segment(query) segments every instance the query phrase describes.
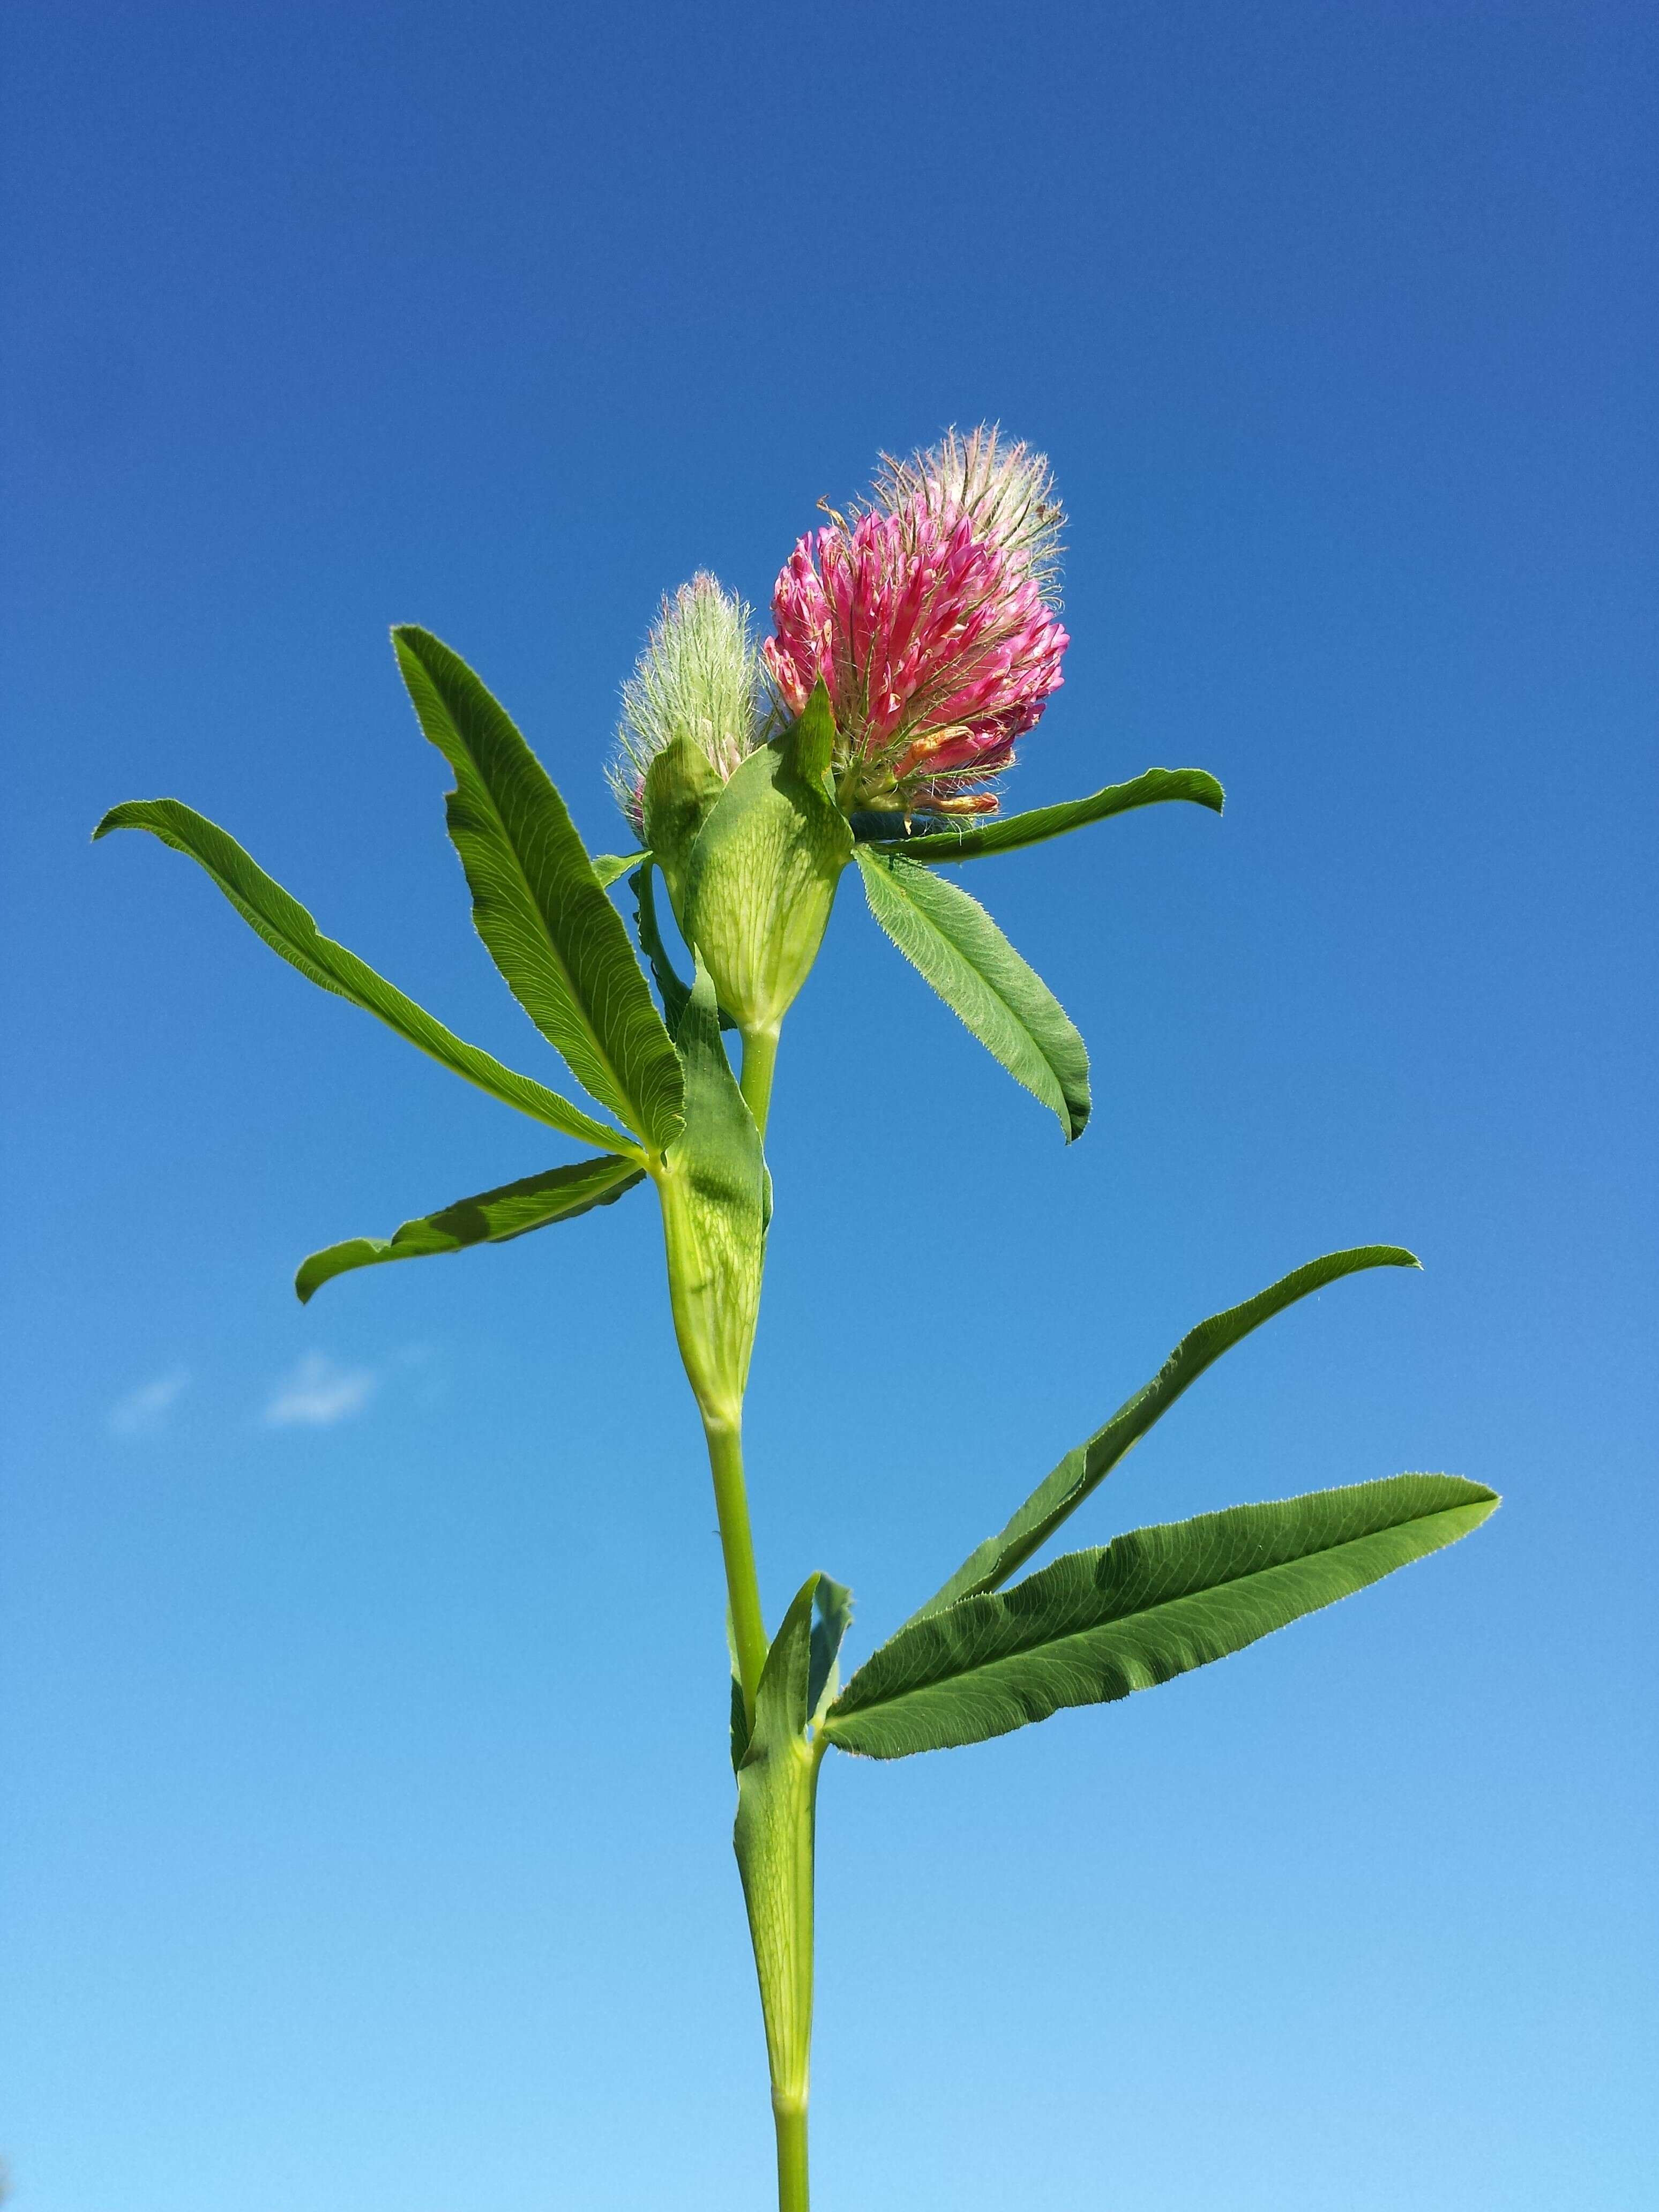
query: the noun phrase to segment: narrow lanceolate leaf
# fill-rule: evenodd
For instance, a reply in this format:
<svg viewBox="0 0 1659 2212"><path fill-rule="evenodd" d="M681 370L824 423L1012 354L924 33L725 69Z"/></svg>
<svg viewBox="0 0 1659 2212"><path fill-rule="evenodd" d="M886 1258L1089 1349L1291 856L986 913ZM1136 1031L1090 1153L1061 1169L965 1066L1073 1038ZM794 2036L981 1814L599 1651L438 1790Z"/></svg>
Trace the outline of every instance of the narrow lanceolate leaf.
<svg viewBox="0 0 1659 2212"><path fill-rule="evenodd" d="M678 972L664 943L658 918L653 858L647 855L629 879L635 897L635 920L640 942L655 980L670 1033L677 1032L691 991Z"/></svg>
<svg viewBox="0 0 1659 2212"><path fill-rule="evenodd" d="M1074 1706L1115 1700L1231 1653L1472 1531L1496 1509L1497 1495L1481 1486L1444 1474L1411 1474L1133 1531L1103 1548L1066 1555L1005 1593L969 1598L903 1628L854 1674L823 1723L830 1741L848 1750L884 1759L983 1741Z"/></svg>
<svg viewBox="0 0 1659 2212"><path fill-rule="evenodd" d="M953 862L1015 850L1145 805L1171 800L1188 800L1220 813L1224 804L1223 787L1212 775L1193 769L1174 770L1154 769L1127 782L1106 787L1085 798L962 827L933 830L884 847L933 864Z"/></svg>
<svg viewBox="0 0 1659 2212"><path fill-rule="evenodd" d="M505 1066L488 1054L464 1042L343 947L319 933L310 914L259 867L227 833L178 800L161 799L125 803L109 811L94 831L94 840L118 829L143 829L198 862L235 909L274 951L318 986L373 1013L409 1042L492 1096L556 1129L617 1154L633 1152L629 1139L538 1083Z"/></svg>
<svg viewBox="0 0 1659 2212"><path fill-rule="evenodd" d="M861 846L856 850L870 908L880 926L963 1022L1014 1077L1058 1115L1068 1141L1082 1133L1091 1110L1087 1053L1082 1038L1048 987L1014 949L984 908L962 890L897 853Z"/></svg>
<svg viewBox="0 0 1659 2212"><path fill-rule="evenodd" d="M447 802L449 830L467 875L478 933L514 994L582 1085L658 1152L665 1148L680 1126L680 1067L618 915L606 896L556 788L503 709L460 659L423 629L406 625L393 632L400 668L424 732L450 763L457 782Z"/></svg>
<svg viewBox="0 0 1659 2212"><path fill-rule="evenodd" d="M339 1243L310 1255L297 1271L295 1287L301 1304L307 1303L323 1283L346 1271L417 1257L453 1253L484 1243L501 1243L612 1202L645 1178L636 1158L604 1156L537 1175L454 1203L431 1215L404 1223L388 1240L360 1237Z"/></svg>
<svg viewBox="0 0 1659 2212"><path fill-rule="evenodd" d="M1344 1277L1376 1267L1419 1267L1418 1260L1402 1248L1381 1245L1345 1249L1307 1262L1250 1299L1205 1321L1183 1337L1154 1378L1126 1401L1101 1429L1062 1459L998 1534L983 1541L912 1620L920 1620L963 1597L998 1589L1042 1545L1194 1381L1218 1358L1262 1323L1296 1302Z"/></svg>

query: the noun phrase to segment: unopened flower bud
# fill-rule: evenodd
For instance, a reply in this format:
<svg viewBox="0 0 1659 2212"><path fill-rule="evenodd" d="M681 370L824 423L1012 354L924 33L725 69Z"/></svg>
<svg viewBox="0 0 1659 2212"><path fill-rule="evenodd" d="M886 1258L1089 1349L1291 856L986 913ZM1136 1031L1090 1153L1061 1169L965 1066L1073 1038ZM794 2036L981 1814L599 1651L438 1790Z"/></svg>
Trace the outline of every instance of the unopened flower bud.
<svg viewBox="0 0 1659 2212"><path fill-rule="evenodd" d="M752 610L703 571L662 600L659 613L634 673L624 685L617 753L609 777L622 809L641 842L656 849L678 912L683 860L702 818L740 763L759 742L767 707L763 671L752 635Z"/></svg>

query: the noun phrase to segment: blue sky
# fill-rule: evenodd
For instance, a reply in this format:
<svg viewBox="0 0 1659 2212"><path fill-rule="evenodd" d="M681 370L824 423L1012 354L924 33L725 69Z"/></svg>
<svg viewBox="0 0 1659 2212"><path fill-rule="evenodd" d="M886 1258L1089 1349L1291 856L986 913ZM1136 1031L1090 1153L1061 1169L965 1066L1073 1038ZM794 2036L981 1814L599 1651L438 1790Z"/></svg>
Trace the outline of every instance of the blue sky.
<svg viewBox="0 0 1659 2212"><path fill-rule="evenodd" d="M48 6L12 11L0 137L10 343L1 374L11 794L8 863L3 2150L29 2212L622 2212L765 2203L770 2164L751 1972L731 1857L717 1551L647 1195L565 1231L333 1285L301 1311L292 1268L316 1246L402 1219L561 1157L519 1121L276 963L185 863L145 840L86 837L122 797L177 793L224 823L333 933L469 1036L541 1074L548 1057L472 939L436 759L403 701L387 625L422 622L452 642L516 714L598 849L619 837L601 778L618 685L659 593L707 564L763 604L820 495L843 498L882 449L996 416L1053 456L1071 514L1066 683L1024 751L1020 803L1066 797L1158 763L1213 769L1228 785L983 869L975 890L1089 1039L1096 1118L1079 1146L1014 1088L878 938L850 886L781 1060L772 1148L780 1200L750 1413L762 1571L773 1613L813 1566L854 1584L865 1651L1152 1368L1183 1329L1317 1251L1399 1240L1426 1262L1334 1288L1254 1338L1189 1396L1073 1525L1080 1541L1225 1503L1445 1467L1505 1494L1475 1540L1223 1667L973 1751L890 1766L836 1761L823 1802L816 2156L821 2203L1070 2212L1634 2212L1651 2200L1653 2062L1655 68L1650 11L1601 6Z"/></svg>

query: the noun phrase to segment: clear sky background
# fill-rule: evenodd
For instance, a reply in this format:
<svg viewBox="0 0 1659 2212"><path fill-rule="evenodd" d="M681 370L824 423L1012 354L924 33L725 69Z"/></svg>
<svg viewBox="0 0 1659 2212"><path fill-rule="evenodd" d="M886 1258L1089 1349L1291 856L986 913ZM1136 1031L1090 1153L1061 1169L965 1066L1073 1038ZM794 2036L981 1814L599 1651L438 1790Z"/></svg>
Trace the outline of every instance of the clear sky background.
<svg viewBox="0 0 1659 2212"><path fill-rule="evenodd" d="M87 834L110 803L179 794L228 825L319 918L466 1036L550 1076L551 1062L477 944L443 829L441 767L397 684L386 626L427 623L465 653L520 720L598 850L620 831L602 784L617 690L660 593L699 565L760 602L818 498L859 490L880 450L988 416L1051 453L1071 514L1066 686L1026 744L1018 803L1068 797L1155 763L1201 765L1229 792L1225 819L1168 806L976 871L971 884L1067 1003L1093 1051L1096 1118L1068 1149L880 939L846 886L825 955L785 1035L772 1165L780 1200L751 1398L757 1523L774 1613L814 1567L852 1582L868 1650L1190 1325L1326 1249L1399 1240L1423 1274L1352 1281L1276 1322L1206 1378L1072 1526L1078 1541L1243 1499L1447 1468L1504 1492L1497 1520L1466 1545L1224 1665L990 1746L888 1766L836 1759L823 1798L816 2153L823 2212L1637 2212L1652 2203L1656 94L1659 28L1650 8L1573 4L15 5L3 92L8 794L3 2116L24 2212L737 2212L770 2186L758 2012L730 1853L720 1580L701 1446L669 1332L650 1195L502 1250L351 1278L302 1311L289 1286L307 1252L568 1156L276 962L187 862L141 839Z"/></svg>

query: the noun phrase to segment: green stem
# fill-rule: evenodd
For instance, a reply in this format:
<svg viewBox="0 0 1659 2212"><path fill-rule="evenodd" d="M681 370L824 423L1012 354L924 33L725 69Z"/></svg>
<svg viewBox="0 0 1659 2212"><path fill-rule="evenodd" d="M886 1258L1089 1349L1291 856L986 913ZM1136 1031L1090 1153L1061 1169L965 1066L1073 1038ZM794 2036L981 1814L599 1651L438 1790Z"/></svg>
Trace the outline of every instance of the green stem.
<svg viewBox="0 0 1659 2212"><path fill-rule="evenodd" d="M779 1036L777 1025L743 1029L743 1056L739 1086L763 1139L766 1130Z"/></svg>
<svg viewBox="0 0 1659 2212"><path fill-rule="evenodd" d="M755 1559L743 1460L740 1418L727 1419L704 1415L704 1428L713 1480L738 1670L747 1716L752 1724L756 1697L768 1650Z"/></svg>
<svg viewBox="0 0 1659 2212"><path fill-rule="evenodd" d="M808 2171L808 2088L814 1973L814 1877L816 1787L826 1741L793 1738L767 1753L774 1778L751 1825L745 1823L740 1780L738 1847L765 2023L776 2142L779 2212L810 2212ZM704 1425L716 1499L738 1666L748 1723L755 1728L757 1694L769 1648L761 1607L744 1475L740 1422L704 1416Z"/></svg>
<svg viewBox="0 0 1659 2212"><path fill-rule="evenodd" d="M807 2108L804 2097L799 2103L774 2097L777 2151L778 2196L780 2212L809 2212Z"/></svg>
<svg viewBox="0 0 1659 2212"><path fill-rule="evenodd" d="M663 1206L672 1304L683 1358L702 1413L717 1510L737 1669L750 1744L739 1776L737 1841L765 2022L775 2130L779 2212L808 2212L807 2101L813 1974L813 1871L816 1782L823 1749L793 1722L781 1741L772 1727L757 1734L757 1708L769 1650L757 1573L742 1452L742 1371L747 1362L732 1342L732 1316L723 1310L721 1271L711 1260L689 1185L669 1155L653 1172ZM744 1028L740 1089L756 1127L764 1136L779 1036L776 1024Z"/></svg>

